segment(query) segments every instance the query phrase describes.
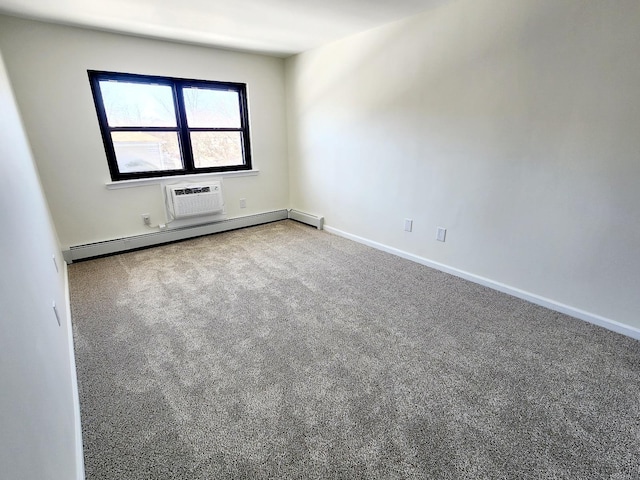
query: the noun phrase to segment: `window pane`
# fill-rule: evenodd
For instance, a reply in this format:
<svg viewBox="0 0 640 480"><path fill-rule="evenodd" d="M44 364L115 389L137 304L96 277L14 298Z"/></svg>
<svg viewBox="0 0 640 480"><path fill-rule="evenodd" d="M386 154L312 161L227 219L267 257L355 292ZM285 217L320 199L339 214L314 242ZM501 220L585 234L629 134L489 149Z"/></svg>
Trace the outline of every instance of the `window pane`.
<svg viewBox="0 0 640 480"><path fill-rule="evenodd" d="M201 88L184 88L183 90L188 126L192 128L241 128L240 119L239 98L238 92Z"/></svg>
<svg viewBox="0 0 640 480"><path fill-rule="evenodd" d="M191 132L191 140L194 157L194 163L196 168L202 168L219 166L244 165L243 157L241 136L241 132Z"/></svg>
<svg viewBox="0 0 640 480"><path fill-rule="evenodd" d="M115 132L111 134L117 162L120 173L127 173L149 171L176 170L184 168L181 159L177 132Z"/></svg>
<svg viewBox="0 0 640 480"><path fill-rule="evenodd" d="M176 117L171 86L161 85L154 85L116 81L99 81L100 88L109 126L114 127L176 127Z"/></svg>

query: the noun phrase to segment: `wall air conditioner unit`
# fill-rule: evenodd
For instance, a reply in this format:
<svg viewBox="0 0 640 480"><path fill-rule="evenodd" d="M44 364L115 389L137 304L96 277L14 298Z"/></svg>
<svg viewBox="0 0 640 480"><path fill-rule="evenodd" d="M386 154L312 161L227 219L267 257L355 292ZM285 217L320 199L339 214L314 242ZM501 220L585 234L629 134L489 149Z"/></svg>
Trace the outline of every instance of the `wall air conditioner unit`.
<svg viewBox="0 0 640 480"><path fill-rule="evenodd" d="M179 219L191 217L220 214L224 213L224 203L221 182L212 182L207 184L187 185L174 185L166 187L167 205L170 214L173 219Z"/></svg>

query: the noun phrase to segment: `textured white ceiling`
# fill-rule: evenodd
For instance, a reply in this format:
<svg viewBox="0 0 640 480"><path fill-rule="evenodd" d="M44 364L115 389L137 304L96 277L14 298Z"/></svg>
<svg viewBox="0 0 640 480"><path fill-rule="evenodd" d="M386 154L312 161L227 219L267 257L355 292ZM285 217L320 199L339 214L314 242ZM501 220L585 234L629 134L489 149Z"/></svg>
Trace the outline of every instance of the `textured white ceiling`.
<svg viewBox="0 0 640 480"><path fill-rule="evenodd" d="M313 48L327 42L426 10L444 0L0 0L0 12L12 15L71 25L221 47L254 51L285 56Z"/></svg>

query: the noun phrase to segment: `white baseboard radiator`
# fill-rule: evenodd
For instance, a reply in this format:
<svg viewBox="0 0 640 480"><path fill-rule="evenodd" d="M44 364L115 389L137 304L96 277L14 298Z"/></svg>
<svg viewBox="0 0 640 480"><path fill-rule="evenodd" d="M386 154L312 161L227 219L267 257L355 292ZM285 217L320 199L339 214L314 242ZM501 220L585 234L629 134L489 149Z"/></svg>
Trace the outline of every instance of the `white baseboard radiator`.
<svg viewBox="0 0 640 480"><path fill-rule="evenodd" d="M105 241L83 245L73 246L63 252L64 259L69 264L75 261L158 245L200 236L232 230L288 219L288 210L283 209L263 213L228 219L201 225L190 226L140 235Z"/></svg>
<svg viewBox="0 0 640 480"><path fill-rule="evenodd" d="M220 181L196 185L173 185L165 187L167 215L172 219L166 229L156 232L71 247L63 252L64 259L69 264L75 261L123 252L226 231L258 225L286 219L291 219L322 230L324 222L324 217L293 210L279 210L229 219L224 218L224 200Z"/></svg>
<svg viewBox="0 0 640 480"><path fill-rule="evenodd" d="M310 214L298 211L299 210L290 209L288 212L288 218L305 224L313 226L320 230L323 229L324 217Z"/></svg>

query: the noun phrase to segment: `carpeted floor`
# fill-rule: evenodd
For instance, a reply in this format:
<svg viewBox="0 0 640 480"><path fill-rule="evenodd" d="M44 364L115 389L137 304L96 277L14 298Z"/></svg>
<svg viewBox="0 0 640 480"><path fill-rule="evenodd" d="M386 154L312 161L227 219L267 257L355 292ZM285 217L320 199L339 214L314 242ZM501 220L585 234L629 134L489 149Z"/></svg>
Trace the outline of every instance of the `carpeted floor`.
<svg viewBox="0 0 640 480"><path fill-rule="evenodd" d="M69 271L87 479L469 479L640 479L640 342L405 260L291 221L285 221L71 265Z"/></svg>

